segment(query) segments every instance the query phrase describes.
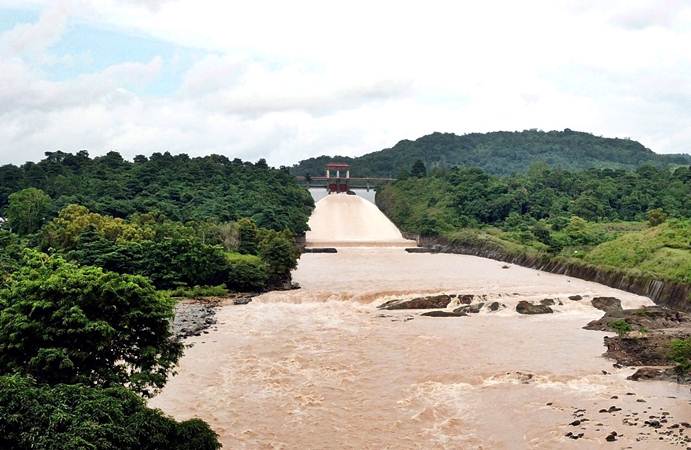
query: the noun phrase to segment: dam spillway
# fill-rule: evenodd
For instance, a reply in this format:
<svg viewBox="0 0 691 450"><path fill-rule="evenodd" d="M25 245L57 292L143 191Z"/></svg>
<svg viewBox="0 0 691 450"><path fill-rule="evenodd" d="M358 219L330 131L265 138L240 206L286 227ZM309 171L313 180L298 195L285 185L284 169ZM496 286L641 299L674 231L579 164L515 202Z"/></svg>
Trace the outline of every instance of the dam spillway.
<svg viewBox="0 0 691 450"><path fill-rule="evenodd" d="M310 229L306 235L306 246L311 247L410 247L416 245L415 241L404 239L397 227L372 203L356 195L338 194L330 194L318 201L308 223Z"/></svg>

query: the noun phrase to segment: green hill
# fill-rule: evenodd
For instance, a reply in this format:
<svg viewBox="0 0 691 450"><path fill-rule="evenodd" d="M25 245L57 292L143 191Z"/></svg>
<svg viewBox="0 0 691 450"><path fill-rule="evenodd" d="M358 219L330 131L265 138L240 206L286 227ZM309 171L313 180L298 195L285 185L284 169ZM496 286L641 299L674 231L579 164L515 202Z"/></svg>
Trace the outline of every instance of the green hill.
<svg viewBox="0 0 691 450"><path fill-rule="evenodd" d="M659 155L634 140L600 137L587 133L566 129L562 131L537 131L473 133L460 136L450 133L434 133L420 138L414 141L402 140L393 147L354 158L337 156L322 156L302 161L291 169L294 175L313 175L322 174L325 162L335 160L347 162L352 165L351 173L355 176L397 177L402 171L408 171L416 160L421 159L428 169L461 166L479 167L492 174L503 175L526 171L535 162L542 161L553 167L571 170L579 170L591 168L611 168L634 169L647 164L660 167L691 164L691 156L686 154L678 155Z"/></svg>
<svg viewBox="0 0 691 450"><path fill-rule="evenodd" d="M192 158L185 154L155 153L149 157L137 156L133 162L125 160L116 151L91 159L85 150L74 154L59 152L46 152L46 158L38 163L28 162L18 167L13 165L0 166L0 217L4 213L10 193L31 187L45 191L52 199L50 218L65 206L73 203L83 205L93 212L123 218L139 213L157 212L170 220L185 222L190 221L234 221L244 217L252 218L259 226L279 230L287 229L302 235L307 229L307 221L313 207L312 198L286 170L270 168L263 159L255 164L218 155Z"/></svg>

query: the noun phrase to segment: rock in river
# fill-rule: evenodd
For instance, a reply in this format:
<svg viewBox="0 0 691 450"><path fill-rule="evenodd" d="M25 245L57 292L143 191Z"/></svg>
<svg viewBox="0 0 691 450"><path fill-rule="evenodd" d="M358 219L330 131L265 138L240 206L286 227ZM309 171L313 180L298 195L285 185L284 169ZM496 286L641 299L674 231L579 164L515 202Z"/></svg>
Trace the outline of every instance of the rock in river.
<svg viewBox="0 0 691 450"><path fill-rule="evenodd" d="M411 299L396 299L388 301L377 307L380 309L392 310L403 309L429 309L446 308L451 300L451 296L444 294L431 296L419 297Z"/></svg>
<svg viewBox="0 0 691 450"><path fill-rule="evenodd" d="M549 306L543 305L535 305L527 301L520 301L516 307L516 311L521 314L545 314L555 312Z"/></svg>
<svg viewBox="0 0 691 450"><path fill-rule="evenodd" d="M592 299L592 306L596 308L604 311L610 314L616 314L622 312L621 300L613 297L596 297Z"/></svg>
<svg viewBox="0 0 691 450"><path fill-rule="evenodd" d="M449 311L445 311L443 310L441 311L432 311L426 312L421 314L421 316L436 317L457 317L468 316L466 315L468 314L454 311L453 312Z"/></svg>

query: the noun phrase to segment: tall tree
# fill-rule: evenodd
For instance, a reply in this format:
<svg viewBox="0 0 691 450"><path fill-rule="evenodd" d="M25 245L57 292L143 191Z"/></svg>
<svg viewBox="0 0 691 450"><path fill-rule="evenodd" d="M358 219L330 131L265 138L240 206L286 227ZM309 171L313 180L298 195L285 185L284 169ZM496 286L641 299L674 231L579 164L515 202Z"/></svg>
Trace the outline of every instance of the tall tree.
<svg viewBox="0 0 691 450"><path fill-rule="evenodd" d="M421 178L426 176L427 172L426 167L423 161L419 159L417 159L414 163L411 169L411 173L410 173L412 177Z"/></svg>
<svg viewBox="0 0 691 450"><path fill-rule="evenodd" d="M6 212L8 221L10 226L13 231L21 235L33 233L39 229L45 220L51 205L51 199L46 193L39 189L35 188L28 188L9 195L9 204Z"/></svg>

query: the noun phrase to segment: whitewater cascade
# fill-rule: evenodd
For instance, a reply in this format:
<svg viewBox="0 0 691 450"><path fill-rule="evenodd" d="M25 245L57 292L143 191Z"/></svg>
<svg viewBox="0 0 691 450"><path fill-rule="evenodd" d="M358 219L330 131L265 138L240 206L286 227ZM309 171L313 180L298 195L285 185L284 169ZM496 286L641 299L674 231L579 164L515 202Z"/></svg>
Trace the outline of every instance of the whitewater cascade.
<svg viewBox="0 0 691 450"><path fill-rule="evenodd" d="M410 247L416 245L414 241L404 239L397 227L372 203L356 195L338 194L331 194L318 201L309 222L310 230L306 235L307 247L351 247L355 246L376 247Z"/></svg>

